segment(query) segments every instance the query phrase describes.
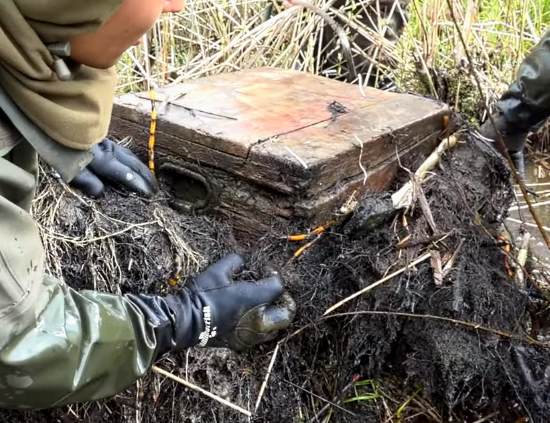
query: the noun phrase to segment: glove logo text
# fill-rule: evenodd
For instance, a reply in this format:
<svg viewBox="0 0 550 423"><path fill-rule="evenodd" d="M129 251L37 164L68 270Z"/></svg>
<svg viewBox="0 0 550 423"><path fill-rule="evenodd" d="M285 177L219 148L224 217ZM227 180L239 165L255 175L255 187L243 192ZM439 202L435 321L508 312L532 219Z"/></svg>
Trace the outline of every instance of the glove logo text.
<svg viewBox="0 0 550 423"><path fill-rule="evenodd" d="M199 346L205 347L210 339L216 337L217 333L217 327L212 327L212 316L210 306L204 306L203 309L204 331L200 333L199 338Z"/></svg>

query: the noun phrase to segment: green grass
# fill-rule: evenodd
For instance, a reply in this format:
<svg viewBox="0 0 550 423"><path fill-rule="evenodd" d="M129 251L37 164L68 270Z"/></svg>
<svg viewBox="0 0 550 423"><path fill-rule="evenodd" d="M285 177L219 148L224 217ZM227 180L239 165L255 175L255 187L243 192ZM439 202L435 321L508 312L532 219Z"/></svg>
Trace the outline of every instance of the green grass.
<svg viewBox="0 0 550 423"><path fill-rule="evenodd" d="M344 404L352 403L365 402L372 402L380 399L382 395L380 393L378 389L378 383L374 380L369 379L357 382L353 384L354 395L348 398L343 401Z"/></svg>
<svg viewBox="0 0 550 423"><path fill-rule="evenodd" d="M463 47L458 36L457 30L451 19L446 0L431 0L427 1L415 0L411 6L409 16L409 24L398 45L399 64L396 73L400 86L408 90L440 98L454 106L458 110L473 118L478 117L482 109L479 94L470 73ZM482 83L485 96L492 102L504 91L513 78L520 62L550 25L550 0L486 0L482 1L466 0L452 2L460 30L464 36L477 73Z"/></svg>

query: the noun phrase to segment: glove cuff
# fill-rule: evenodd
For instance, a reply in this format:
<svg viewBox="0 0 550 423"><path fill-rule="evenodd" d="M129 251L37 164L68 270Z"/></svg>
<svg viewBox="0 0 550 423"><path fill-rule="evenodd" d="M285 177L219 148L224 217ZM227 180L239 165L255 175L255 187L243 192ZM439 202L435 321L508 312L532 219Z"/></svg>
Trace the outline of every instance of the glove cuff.
<svg viewBox="0 0 550 423"><path fill-rule="evenodd" d="M201 334L205 331L206 321L204 314L208 311L208 307L204 303L201 298L193 289L183 288L180 292L174 295L169 295L164 299L171 313L174 344L173 349L179 350L195 346L201 342Z"/></svg>
<svg viewBox="0 0 550 423"><path fill-rule="evenodd" d="M209 307L203 304L201 298L190 289L184 288L177 294L164 297L143 294L133 295L126 295L127 299L142 311L145 318L154 331L156 344L155 360L170 351L185 349L196 345L202 342L208 321L203 310L208 311Z"/></svg>

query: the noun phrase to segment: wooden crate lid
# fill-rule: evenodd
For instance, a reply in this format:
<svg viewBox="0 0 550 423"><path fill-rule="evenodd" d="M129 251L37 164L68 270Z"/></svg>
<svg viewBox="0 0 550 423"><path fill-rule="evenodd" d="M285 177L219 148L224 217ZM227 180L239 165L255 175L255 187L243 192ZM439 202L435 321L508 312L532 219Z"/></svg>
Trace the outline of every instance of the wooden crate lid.
<svg viewBox="0 0 550 423"><path fill-rule="evenodd" d="M165 133L242 160L242 168L232 172L287 193L310 191L318 192L344 179L361 173L360 158L363 167L368 170L394 159L444 127L444 116L450 114L447 106L439 102L412 95L392 93L371 88L361 89L357 86L301 72L267 68L261 68L213 76L162 89L157 95L159 150L163 149L162 133ZM148 127L151 102L147 93L123 95L116 100L114 111L115 117ZM223 168L217 157L211 164L205 159L203 164ZM136 142L147 143L146 138ZM173 153L174 145L168 149Z"/></svg>

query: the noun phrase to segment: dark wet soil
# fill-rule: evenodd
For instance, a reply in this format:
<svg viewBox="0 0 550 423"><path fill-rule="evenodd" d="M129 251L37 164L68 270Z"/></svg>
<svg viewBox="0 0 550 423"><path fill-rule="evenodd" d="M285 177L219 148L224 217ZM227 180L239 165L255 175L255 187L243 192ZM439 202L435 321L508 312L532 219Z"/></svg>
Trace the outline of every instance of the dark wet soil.
<svg viewBox="0 0 550 423"><path fill-rule="evenodd" d="M58 187L53 191L62 204L53 220L56 232L76 236L116 233L125 227L118 221L141 224L154 221L89 245L66 245L44 238L54 256L50 258L50 269L74 287L111 291L164 293L174 289L166 282L179 273L176 256L183 256L183 243L201 255L196 265L190 264L188 274L233 250L247 255L250 275L259 277L265 264L278 267L299 307L297 318L281 344L268 387L253 422L322 422L405 421L474 421L493 414L491 421L512 422L524 417L542 423L550 413L550 349L528 337L533 318L547 305L532 288L522 291L510 280L506 255L496 237L512 196L506 167L490 148L471 139L451 152L423 188L436 228L430 226L424 210L416 206L404 219L402 215L387 217L365 230L361 214L376 204L386 204L383 196L371 196L348 223L332 229L298 260L290 260L297 246L287 242L282 233L275 229L252 248L237 244L228 225L210 218L181 215L169 208L167 198L149 201L113 191L93 208ZM99 421L128 422L245 422L249 419L157 375L150 374L133 387L114 398L95 403L38 412L1 412L0 421L55 422ZM245 408L253 408L276 343L268 344L243 355L224 350L194 349L165 358L159 365ZM339 309L330 318L322 318L327 307L401 268L428 251L440 256L443 264L454 261L441 281L435 274L429 259ZM57 182L46 176L43 189ZM302 229L291 223L286 232Z"/></svg>

